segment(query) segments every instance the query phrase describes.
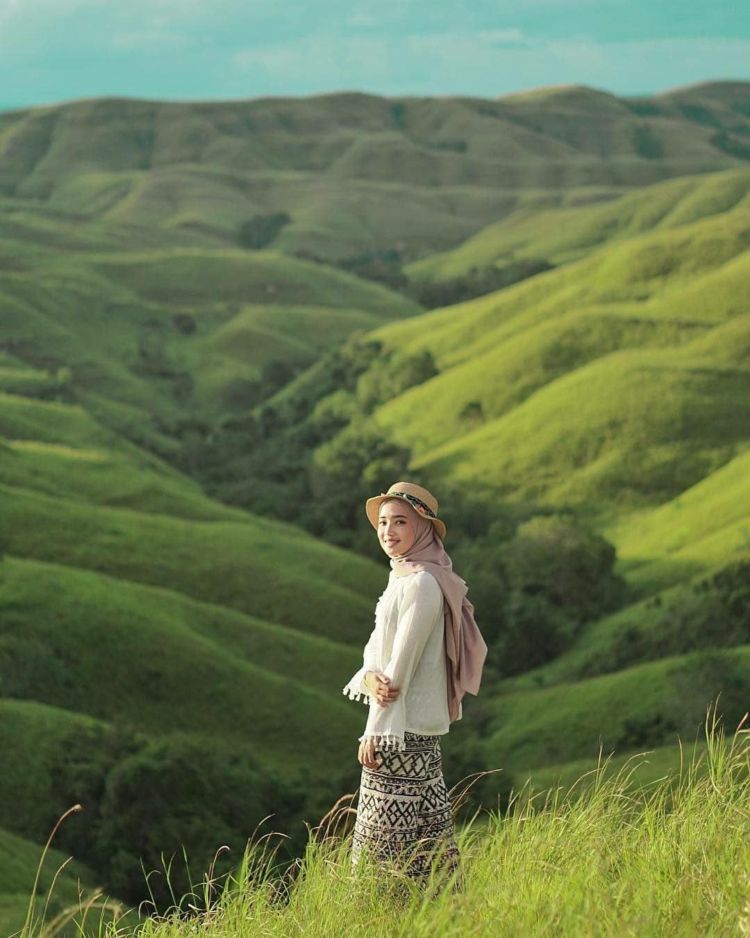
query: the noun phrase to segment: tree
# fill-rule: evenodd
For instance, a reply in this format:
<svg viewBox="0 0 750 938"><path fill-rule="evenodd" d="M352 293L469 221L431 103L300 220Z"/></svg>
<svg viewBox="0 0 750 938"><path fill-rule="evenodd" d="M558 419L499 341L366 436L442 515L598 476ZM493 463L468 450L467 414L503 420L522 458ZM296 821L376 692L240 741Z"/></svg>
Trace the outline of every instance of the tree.
<svg viewBox="0 0 750 938"><path fill-rule="evenodd" d="M61 842L70 844L73 837L79 859L96 867L106 879L108 889L130 902L142 901L151 889L160 907L170 904L172 892L179 897L201 878L221 844L231 848L215 868L218 875L238 863L248 839L263 818L273 814L277 827L288 828L303 809L305 792L298 780L283 778L250 757L247 749L238 751L228 745L180 734L153 740L129 733L111 736L107 730L91 730L72 745L71 755L59 773L57 789L67 801L84 803L88 823L64 835ZM167 883L165 865L174 862ZM146 882L144 870L158 872ZM188 859L189 869L184 866L183 850ZM99 747L91 734L101 737Z"/></svg>
<svg viewBox="0 0 750 938"><path fill-rule="evenodd" d="M397 478L406 472L410 455L409 450L388 440L369 424L357 424L349 426L332 439L315 450L309 472L309 486L316 503L317 516L327 529L342 528L352 532L361 524L361 503L371 493L372 487L383 483L377 480Z"/></svg>
<svg viewBox="0 0 750 938"><path fill-rule="evenodd" d="M271 213L258 214L243 222L239 229L238 238L240 244L246 248L256 250L261 249L271 243L282 229L292 220L289 214L283 211Z"/></svg>
<svg viewBox="0 0 750 938"><path fill-rule="evenodd" d="M624 581L614 573L616 554L613 545L599 535L588 531L559 515L536 516L520 525L514 538L503 547L502 554L510 588L525 595L541 595L549 604L565 611L575 623L581 624L617 607L623 596Z"/></svg>

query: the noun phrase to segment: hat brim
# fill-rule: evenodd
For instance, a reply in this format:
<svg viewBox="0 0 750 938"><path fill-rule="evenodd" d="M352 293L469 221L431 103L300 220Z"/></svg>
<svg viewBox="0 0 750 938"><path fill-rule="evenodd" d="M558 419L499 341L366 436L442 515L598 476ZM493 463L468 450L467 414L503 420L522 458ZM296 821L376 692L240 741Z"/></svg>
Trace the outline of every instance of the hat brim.
<svg viewBox="0 0 750 938"><path fill-rule="evenodd" d="M425 515L420 515L408 501L402 497L391 493L371 497L366 500L365 507L367 516L372 526L377 530L378 526L379 510L380 504L385 500L391 498L398 498L406 503L419 516L424 518L432 523L436 530L441 540L445 540L447 532L446 524L440 518L430 518Z"/></svg>

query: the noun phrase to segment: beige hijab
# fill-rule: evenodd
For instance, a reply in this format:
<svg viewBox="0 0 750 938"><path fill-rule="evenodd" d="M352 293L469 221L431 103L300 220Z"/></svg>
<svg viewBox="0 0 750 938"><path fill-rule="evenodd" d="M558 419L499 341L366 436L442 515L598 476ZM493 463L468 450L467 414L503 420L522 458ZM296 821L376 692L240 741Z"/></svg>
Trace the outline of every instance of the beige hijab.
<svg viewBox="0 0 750 938"><path fill-rule="evenodd" d="M391 558L390 564L396 576L405 576L424 569L435 577L444 595L445 645L447 661L449 721L454 722L459 716L459 705L466 692L476 695L479 690L483 667L487 652L487 646L475 621L473 605L467 596L467 584L453 569L452 562L431 522L411 509L416 519L416 538L409 551L399 557Z"/></svg>

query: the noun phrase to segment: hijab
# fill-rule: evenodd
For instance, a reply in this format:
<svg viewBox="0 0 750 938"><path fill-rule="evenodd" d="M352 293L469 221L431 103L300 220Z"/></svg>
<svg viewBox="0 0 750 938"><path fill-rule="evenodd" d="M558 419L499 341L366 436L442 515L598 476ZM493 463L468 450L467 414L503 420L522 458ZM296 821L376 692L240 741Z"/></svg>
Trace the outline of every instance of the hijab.
<svg viewBox="0 0 750 938"><path fill-rule="evenodd" d="M432 523L412 509L416 522L416 536L413 544L406 553L390 559L390 565L396 576L406 576L418 571L426 571L432 574L439 584L444 596L445 646L447 661L448 708L451 722L458 720L460 713L459 705L466 692L476 695L479 690L483 666L487 653L487 646L475 621L473 605L467 596L468 588L466 583L453 569L452 561Z"/></svg>

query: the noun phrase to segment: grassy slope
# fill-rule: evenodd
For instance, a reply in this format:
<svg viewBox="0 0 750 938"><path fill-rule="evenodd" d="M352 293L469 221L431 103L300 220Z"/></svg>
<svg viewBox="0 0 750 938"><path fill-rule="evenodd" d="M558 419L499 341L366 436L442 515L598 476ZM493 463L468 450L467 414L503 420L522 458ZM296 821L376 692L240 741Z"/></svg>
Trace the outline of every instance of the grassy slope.
<svg viewBox="0 0 750 938"><path fill-rule="evenodd" d="M750 915L747 892L750 863L747 810L750 767L747 739L733 739L730 744L712 734L701 754L690 754L680 778L664 778L646 786L634 785L626 772L608 775L582 793L559 791L547 799L517 796L512 813L487 812L457 831L461 873L457 889L433 881L426 890L397 888L404 874L362 864L352 872L349 836L310 839L301 870L281 902L260 848L248 853L236 886L197 919L170 915L144 923L141 938L180 938L197 931L208 938L305 935L335 938L368 931L375 918L384 934L426 936L554 935L578 938L629 934L722 936L747 931Z"/></svg>
<svg viewBox="0 0 750 938"><path fill-rule="evenodd" d="M381 569L371 562L334 549L310 536L265 524L217 521L197 522L129 509L93 507L79 501L48 496L2 485L4 509L0 527L11 554L99 571L127 580L161 586L201 599L340 640L356 641L370 615L370 596L383 577Z"/></svg>
<svg viewBox="0 0 750 938"><path fill-rule="evenodd" d="M629 581L645 592L661 588L682 579L690 561L696 564L717 563L731 556L736 547L750 549L750 523L747 516L747 507L750 502L750 452L745 451L670 501L649 511L621 517L604 533L618 545L619 568Z"/></svg>
<svg viewBox="0 0 750 938"><path fill-rule="evenodd" d="M36 812L48 810L47 781L37 758L58 746L63 728L90 717L128 723L153 734L178 730L221 737L263 754L271 763L293 770L300 764L299 738L321 738L312 758L304 756L309 772L321 771L349 753L363 718L363 709L345 700L339 691L356 666L371 625L373 598L384 585L385 573L378 565L327 545L289 525L260 518L211 502L192 482L96 423L80 406L33 400L9 394L0 395L0 480L3 540L7 553L0 565L0 658L4 660L5 692L25 700L3 702L33 715L33 725L4 718L4 752L13 754L1 776L7 791L2 803L13 806L11 820L16 831L28 831ZM39 837L47 828L37 823ZM11 763L21 775L7 771Z"/></svg>
<svg viewBox="0 0 750 938"><path fill-rule="evenodd" d="M130 725L153 736L178 731L229 741L236 751L293 773L300 768L299 739L317 739L316 747L304 750L305 771L311 779L350 758L365 710L345 700L339 690L357 666L371 622L373 596L384 586L384 573L377 565L324 544L292 527L219 505L202 495L195 484L99 425L80 406L0 395L0 481L4 542L8 551L0 566L0 656L4 673L0 693L17 697L0 701L4 767L0 777L0 825L43 841L55 817L69 805L53 805L50 778L68 732L95 719ZM15 922L21 909L19 897L4 881L1 914ZM67 880L60 895L68 897Z"/></svg>
<svg viewBox="0 0 750 938"><path fill-rule="evenodd" d="M96 718L128 724L154 735L177 730L219 736L240 746L253 744L270 763L294 768L300 753L290 738L321 737L312 761L316 766L341 753L355 732L361 714L337 692L357 666L358 651L206 604L192 601L172 592L67 567L7 557L0 568L0 600L4 621L1 646L16 664L15 673L8 676L14 695Z"/></svg>
<svg viewBox="0 0 750 938"><path fill-rule="evenodd" d="M355 329L372 328L386 320L420 312L419 305L376 284L363 281L342 271L285 256L275 251L254 252L170 246L166 235L163 246L145 249L139 240L113 254L105 241L98 252L80 249L73 236L66 246L60 233L60 245L30 250L32 239L5 240L8 252L24 258L24 269L6 270L0 280L0 306L3 341L12 343L30 366L49 370L69 366L78 394L94 394L141 413L144 426L154 411L169 422L188 409L191 415L221 415L230 406L226 397L235 383L255 379L271 359L289 359L302 365L312 362L320 350L341 341ZM144 341L162 348L150 371L143 371L139 350ZM190 387L175 394L173 374L190 374ZM176 317L192 317L193 332L183 332Z"/></svg>
<svg viewBox="0 0 750 938"><path fill-rule="evenodd" d="M678 717L679 700L674 682L674 668L691 660L690 654L644 663L613 673L571 683L562 683L534 690L518 690L499 695L491 704L492 716L489 735L483 745L490 765L505 767L514 776L529 769L588 758L595 758L600 740L606 752L615 745L622 754L622 740L628 738L628 724L649 727L671 717ZM725 655L742 667L750 666L750 645L726 650ZM691 742L700 730L702 717L698 716L694 733L687 742Z"/></svg>
<svg viewBox="0 0 750 938"><path fill-rule="evenodd" d="M410 276L420 280L437 281L465 275L474 266L489 266L523 258L543 258L556 266L578 259L599 246L658 230L667 230L729 210L747 198L750 172L744 168L700 177L686 175L656 186L637 190L616 200L590 207L555 208L547 210L521 209L480 231L450 252L437 253L409 265L406 270Z"/></svg>
<svg viewBox="0 0 750 938"><path fill-rule="evenodd" d="M442 373L392 400L375 412L377 421L398 439L409 440L415 449L414 468L437 477L481 481L498 490L560 501L605 503L618 494L622 508L673 496L731 457L747 435L741 411L750 379L742 352L748 341L748 322L743 303L750 274L747 247L750 237L750 204L746 198L729 210L688 224L598 248L582 260L487 297L425 315L412 322L377 330L374 334L390 345L432 350ZM484 418L479 425L461 414L472 400L480 403ZM642 467L645 449L651 465Z"/></svg>

